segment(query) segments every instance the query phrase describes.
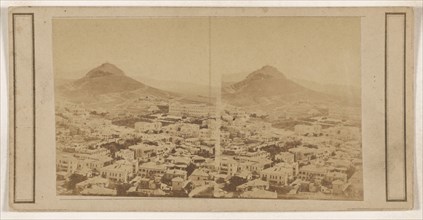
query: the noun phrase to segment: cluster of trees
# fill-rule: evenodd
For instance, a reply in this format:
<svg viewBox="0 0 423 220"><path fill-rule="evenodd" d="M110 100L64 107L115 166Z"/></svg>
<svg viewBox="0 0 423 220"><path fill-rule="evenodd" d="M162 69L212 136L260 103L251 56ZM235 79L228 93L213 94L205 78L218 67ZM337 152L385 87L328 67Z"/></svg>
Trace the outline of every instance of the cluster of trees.
<svg viewBox="0 0 423 220"><path fill-rule="evenodd" d="M243 178L236 176L232 176L228 181L223 188L223 190L230 192L234 192L236 191L236 187L243 184L247 182L247 180Z"/></svg>
<svg viewBox="0 0 423 220"><path fill-rule="evenodd" d="M141 142L141 138L135 138L126 140L125 141L123 144L114 142L106 143L101 145L100 147L103 147L109 150L111 153L112 158L115 159L115 153L120 150L124 149L128 149L129 146L135 145Z"/></svg>
<svg viewBox="0 0 423 220"><path fill-rule="evenodd" d="M86 180L87 180L87 178L86 176L74 173L69 176L68 181L65 182L64 186L67 190L72 191L73 194L76 194L76 184L77 184Z"/></svg>

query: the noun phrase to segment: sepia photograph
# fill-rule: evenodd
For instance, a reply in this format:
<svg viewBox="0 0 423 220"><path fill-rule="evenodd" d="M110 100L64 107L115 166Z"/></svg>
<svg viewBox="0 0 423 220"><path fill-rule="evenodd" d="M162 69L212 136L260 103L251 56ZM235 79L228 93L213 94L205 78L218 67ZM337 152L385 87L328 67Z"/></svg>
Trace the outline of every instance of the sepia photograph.
<svg viewBox="0 0 423 220"><path fill-rule="evenodd" d="M363 179L361 121L361 22L359 17L148 17L144 18L118 18L96 19L56 18L52 19L53 65L55 98L56 166L56 194L60 196L173 197L204 198L331 200L363 200Z"/></svg>
<svg viewBox="0 0 423 220"><path fill-rule="evenodd" d="M12 212L107 212L107 216L117 218L138 213L144 216L179 212L184 215L229 212L251 217L262 212L292 214L303 218L302 213L309 212L326 219L327 211L347 211L352 218L360 217L363 211L377 211L393 218L401 218L406 209L409 216L417 216L421 173L419 131L416 115L420 103L416 102L416 63L415 49L420 45L416 40L420 14L408 7L104 7L40 7L9 7L7 24L8 34L7 105L7 159L6 208ZM403 210L394 215L387 210Z"/></svg>

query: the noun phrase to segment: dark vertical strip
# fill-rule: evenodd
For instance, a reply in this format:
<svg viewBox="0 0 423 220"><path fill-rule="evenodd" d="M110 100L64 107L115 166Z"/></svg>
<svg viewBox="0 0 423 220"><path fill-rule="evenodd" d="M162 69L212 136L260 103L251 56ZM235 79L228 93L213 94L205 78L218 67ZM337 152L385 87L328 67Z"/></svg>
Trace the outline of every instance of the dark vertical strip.
<svg viewBox="0 0 423 220"><path fill-rule="evenodd" d="M407 144L406 139L407 129L406 124L407 126L406 119L407 121L406 114L407 107L406 104L406 78L407 80L406 73L406 28L406 13L404 13L404 59L404 77L403 81L404 93L404 169L405 193L405 197L404 201L407 201L407 176Z"/></svg>
<svg viewBox="0 0 423 220"><path fill-rule="evenodd" d="M388 157L387 137L387 128L388 124L387 119L387 15L389 14L385 13L385 63L384 67L385 77L385 84L384 89L385 103L385 188L386 186L385 191L386 200L388 201L388 161L387 163Z"/></svg>
<svg viewBox="0 0 423 220"><path fill-rule="evenodd" d="M15 76L16 78L15 69L16 69L15 64L15 55L16 57L15 50L15 14L12 14L12 25L13 51L13 112L14 110L13 117L13 135L14 137L13 142L14 152L13 150L14 155L13 164L13 179L14 177L13 186L13 195L14 203L16 203L16 153L16 81Z"/></svg>
<svg viewBox="0 0 423 220"><path fill-rule="evenodd" d="M35 195L36 175L36 90L35 61L35 21L34 14L31 15L32 19L32 43L33 71L33 200L35 204Z"/></svg>
<svg viewBox="0 0 423 220"><path fill-rule="evenodd" d="M396 13L392 13L386 12L385 15L385 173L386 185L385 183L386 189L386 202L407 202L407 161L407 147L406 136L407 132L406 125L406 112L407 108L406 103L406 78L407 80L406 73L406 29L407 31L406 24L406 12ZM404 35L404 40L403 44L404 48L403 69L404 74L403 79L403 85L404 101L403 99L404 116L403 114L404 120L403 122L404 126L404 147L403 145L404 151L404 182L405 186L404 191L405 195L404 199L388 199L388 173L387 164L388 164L387 160L388 156L387 139L387 131L388 127L387 120L387 66L387 15L404 15L404 29L403 33Z"/></svg>

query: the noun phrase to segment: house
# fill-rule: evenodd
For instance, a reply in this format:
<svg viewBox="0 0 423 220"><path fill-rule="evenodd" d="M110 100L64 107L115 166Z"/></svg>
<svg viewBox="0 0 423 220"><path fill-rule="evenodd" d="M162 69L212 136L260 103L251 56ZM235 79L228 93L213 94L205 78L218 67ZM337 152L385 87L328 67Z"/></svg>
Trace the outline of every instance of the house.
<svg viewBox="0 0 423 220"><path fill-rule="evenodd" d="M102 176L111 180L125 182L127 182L131 176L132 177L134 175L133 170L133 166L129 165L113 164L108 166L107 166L100 169L100 172Z"/></svg>
<svg viewBox="0 0 423 220"><path fill-rule="evenodd" d="M284 163L279 163L272 167L265 169L260 172L260 177L261 179L270 183L277 184L287 185L289 181L294 179L295 170L297 165Z"/></svg>
<svg viewBox="0 0 423 220"><path fill-rule="evenodd" d="M113 160L111 157L105 156L96 156L86 155L83 157L79 157L79 154L73 154L63 153L58 155L56 159L56 168L58 172L74 173L78 171L85 174L90 172L90 171L95 169L98 170L103 167L111 164Z"/></svg>
<svg viewBox="0 0 423 220"><path fill-rule="evenodd" d="M185 157L177 156L171 156L165 159L167 160L164 160L168 163L171 163L167 166L171 169L173 169L186 170L187 166L191 163L191 159Z"/></svg>
<svg viewBox="0 0 423 220"><path fill-rule="evenodd" d="M139 190L144 189L150 189L152 190L157 188L157 185L154 180L147 178L141 178L139 181L138 188Z"/></svg>
<svg viewBox="0 0 423 220"><path fill-rule="evenodd" d="M219 129L209 128L203 128L199 130L199 138L203 140L212 139L216 139L214 138L218 137L219 133Z"/></svg>
<svg viewBox="0 0 423 220"><path fill-rule="evenodd" d="M164 174L166 170L166 169L165 165L161 164L158 164L154 162L146 162L148 163L141 164L139 167L139 175L142 177L152 177L157 174L160 175Z"/></svg>
<svg viewBox="0 0 423 220"><path fill-rule="evenodd" d="M96 186L104 188L108 186L110 182L108 179L100 177L101 176L95 176L97 177L90 178L86 180L76 184L76 188L81 189L88 188L86 187Z"/></svg>
<svg viewBox="0 0 423 220"><path fill-rule="evenodd" d="M61 153L62 154L58 154L56 158L56 172L65 172L70 174L75 172L77 170L78 166L78 159L73 156L74 155Z"/></svg>
<svg viewBox="0 0 423 220"><path fill-rule="evenodd" d="M322 167L314 165L307 165L305 166L304 166L299 169L298 178L304 181L316 181L314 180L320 181L325 177L326 173L326 169L323 168L325 167Z"/></svg>
<svg viewBox="0 0 423 220"><path fill-rule="evenodd" d="M132 167L132 171L135 175L138 172L139 168L139 166L138 161L134 160L130 161L126 160L118 160L114 163L117 164L130 166Z"/></svg>
<svg viewBox="0 0 423 220"><path fill-rule="evenodd" d="M206 158L202 157L203 156L194 155L191 159L192 163L196 165L198 167L202 166L206 161Z"/></svg>
<svg viewBox="0 0 423 220"><path fill-rule="evenodd" d="M336 180L332 182L332 193L335 194L339 194L343 193L344 185L346 183L340 180Z"/></svg>
<svg viewBox="0 0 423 220"><path fill-rule="evenodd" d="M297 148L292 148L288 150L290 153L294 154L295 161L304 160L308 160L308 161L312 159L312 158L316 156L316 149L312 148L304 147L295 147Z"/></svg>
<svg viewBox="0 0 423 220"><path fill-rule="evenodd" d="M224 174L230 175L232 176L236 174L238 170L238 163L240 163L231 157L222 157L219 164L219 168L218 169L219 173Z"/></svg>
<svg viewBox="0 0 423 220"><path fill-rule="evenodd" d="M79 161L78 166L79 169L86 168L93 170L94 169L98 170L103 167L111 164L113 160L111 157L106 156L102 156L102 157L86 159L82 160Z"/></svg>
<svg viewBox="0 0 423 220"><path fill-rule="evenodd" d="M204 185L208 183L209 178L209 174L204 171L205 170L199 169L195 169L191 175L190 175L188 179L192 181L195 186Z"/></svg>
<svg viewBox="0 0 423 220"><path fill-rule="evenodd" d="M256 189L267 190L269 187L269 182L264 181L260 179L255 179L243 184L236 187L236 190L239 191L250 191L254 189Z"/></svg>
<svg viewBox="0 0 423 220"><path fill-rule="evenodd" d="M179 191L183 189L183 187L184 179L183 179L180 177L176 177L171 180L172 182L172 190L175 191Z"/></svg>
<svg viewBox="0 0 423 220"><path fill-rule="evenodd" d="M144 144L136 144L138 145L129 146L129 149L133 151L134 151L134 155L136 159L147 159L151 157L156 153L156 150L157 146Z"/></svg>
<svg viewBox="0 0 423 220"><path fill-rule="evenodd" d="M187 172L184 170L173 169L171 170L166 170L166 172L164 174L164 178L169 179L167 180L172 180L173 178L178 177L182 178L184 181L187 177Z"/></svg>

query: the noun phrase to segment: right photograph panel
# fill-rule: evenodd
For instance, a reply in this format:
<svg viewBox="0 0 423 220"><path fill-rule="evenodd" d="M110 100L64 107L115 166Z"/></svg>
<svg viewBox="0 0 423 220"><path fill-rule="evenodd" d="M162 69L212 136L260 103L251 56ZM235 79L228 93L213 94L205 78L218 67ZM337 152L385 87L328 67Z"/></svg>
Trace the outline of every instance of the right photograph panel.
<svg viewBox="0 0 423 220"><path fill-rule="evenodd" d="M216 147L216 157L217 173L214 197L227 198L263 198L286 199L335 200L363 200L363 189L361 127L361 17L220 17L210 19L210 62L211 76L220 76L220 94L218 98L218 114L220 118L220 139Z"/></svg>

